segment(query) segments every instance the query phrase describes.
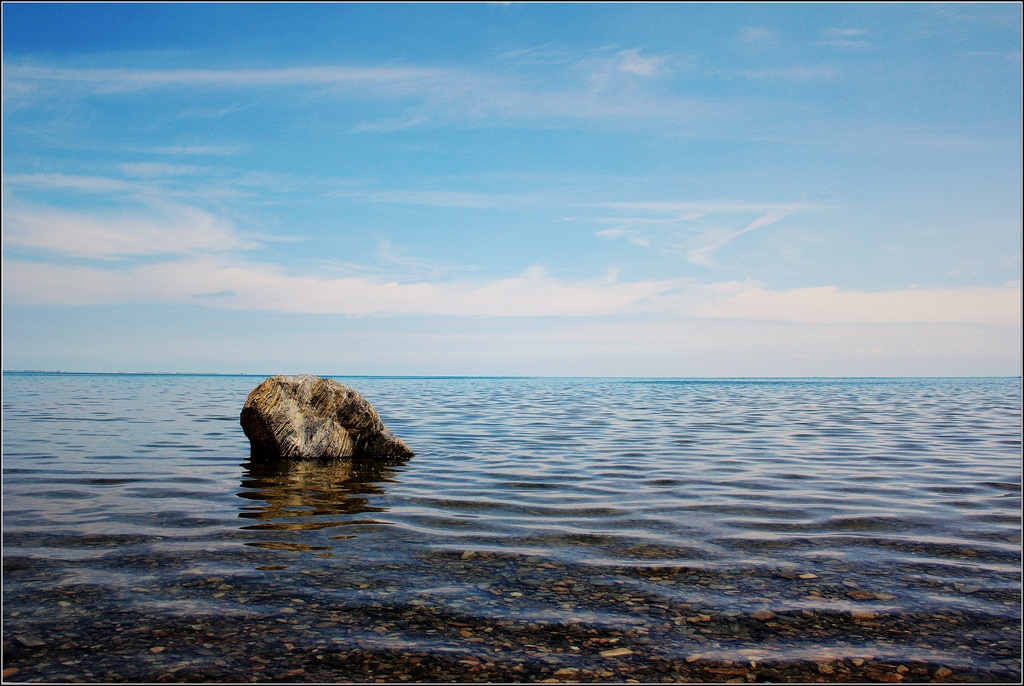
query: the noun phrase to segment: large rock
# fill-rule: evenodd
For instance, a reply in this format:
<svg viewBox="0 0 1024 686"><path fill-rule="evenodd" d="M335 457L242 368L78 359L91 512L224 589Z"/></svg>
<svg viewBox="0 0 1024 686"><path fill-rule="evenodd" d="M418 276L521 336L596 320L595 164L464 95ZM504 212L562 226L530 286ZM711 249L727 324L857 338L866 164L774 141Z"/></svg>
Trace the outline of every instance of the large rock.
<svg viewBox="0 0 1024 686"><path fill-rule="evenodd" d="M250 442L252 459L390 458L408 458L414 453L384 425L375 409L360 393L333 379L324 379L311 375L287 376L279 375L268 378L250 393L241 412L240 422Z"/></svg>

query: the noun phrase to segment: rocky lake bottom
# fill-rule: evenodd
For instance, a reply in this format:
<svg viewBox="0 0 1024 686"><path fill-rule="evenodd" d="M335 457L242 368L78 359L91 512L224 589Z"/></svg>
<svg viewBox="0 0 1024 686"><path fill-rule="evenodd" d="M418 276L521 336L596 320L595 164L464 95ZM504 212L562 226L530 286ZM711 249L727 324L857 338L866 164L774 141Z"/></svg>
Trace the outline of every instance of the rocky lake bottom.
<svg viewBox="0 0 1024 686"><path fill-rule="evenodd" d="M718 380L338 378L363 392L416 455L400 463L251 463L237 416L247 394L263 378L224 376L7 374L3 378L3 673L5 682L733 682L1019 682L1021 674L1020 387L1017 379Z"/></svg>

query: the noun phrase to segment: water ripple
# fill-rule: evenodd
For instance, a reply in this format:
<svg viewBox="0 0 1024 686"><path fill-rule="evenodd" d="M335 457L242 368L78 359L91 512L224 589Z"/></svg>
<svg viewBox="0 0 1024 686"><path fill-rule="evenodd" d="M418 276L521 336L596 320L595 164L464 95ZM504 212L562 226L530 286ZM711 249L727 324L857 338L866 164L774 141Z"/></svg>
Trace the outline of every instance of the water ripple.
<svg viewBox="0 0 1024 686"><path fill-rule="evenodd" d="M220 569L243 575L365 567L409 601L456 603L464 615L478 595L477 613L499 612L489 588L505 583L489 569L577 568L593 582L650 594L648 608L695 602L728 614L767 594L781 611L941 614L949 608L1017 621L1020 585L1020 389L1016 380L983 379L748 381L367 378L348 380L373 402L389 426L417 452L412 460L394 465L335 463L251 464L236 413L258 378L236 377L4 375L4 556L18 573L43 560L54 572L25 575L24 587L57 583L109 584L111 598L123 596L120 586L176 588L201 570ZM630 620L630 612L608 609L600 592L565 609L557 603L561 587L531 596L531 571L514 571L525 591L516 611L525 621L548 622L584 615L597 626ZM157 590L131 604L155 612L187 613L190 600ZM489 560L471 574L480 587L453 584L453 560ZM358 601L334 578L333 603ZM389 567L408 570L391 579Z"/></svg>

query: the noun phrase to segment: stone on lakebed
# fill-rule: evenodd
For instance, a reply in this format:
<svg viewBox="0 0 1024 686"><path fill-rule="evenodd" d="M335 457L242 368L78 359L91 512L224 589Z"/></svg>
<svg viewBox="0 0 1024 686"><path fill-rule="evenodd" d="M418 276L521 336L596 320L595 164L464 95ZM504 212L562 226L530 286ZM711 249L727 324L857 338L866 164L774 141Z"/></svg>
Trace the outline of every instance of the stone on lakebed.
<svg viewBox="0 0 1024 686"><path fill-rule="evenodd" d="M335 380L309 375L287 376L270 376L250 393L241 411L240 422L250 442L252 460L293 459L366 458L382 459L411 457L413 453L401 440L385 427L376 410L360 393Z"/></svg>

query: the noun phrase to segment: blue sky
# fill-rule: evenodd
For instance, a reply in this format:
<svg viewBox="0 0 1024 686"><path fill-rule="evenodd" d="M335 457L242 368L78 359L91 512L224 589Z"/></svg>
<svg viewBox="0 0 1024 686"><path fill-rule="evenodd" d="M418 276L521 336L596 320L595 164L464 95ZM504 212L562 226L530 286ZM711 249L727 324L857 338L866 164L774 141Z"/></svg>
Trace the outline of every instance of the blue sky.
<svg viewBox="0 0 1024 686"><path fill-rule="evenodd" d="M3 4L3 369L249 373L719 376L1014 375L1021 372L1021 9L1019 4L136 4Z"/></svg>

